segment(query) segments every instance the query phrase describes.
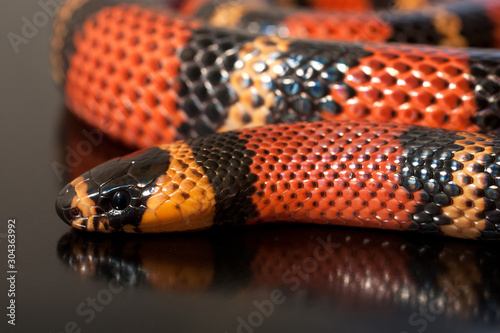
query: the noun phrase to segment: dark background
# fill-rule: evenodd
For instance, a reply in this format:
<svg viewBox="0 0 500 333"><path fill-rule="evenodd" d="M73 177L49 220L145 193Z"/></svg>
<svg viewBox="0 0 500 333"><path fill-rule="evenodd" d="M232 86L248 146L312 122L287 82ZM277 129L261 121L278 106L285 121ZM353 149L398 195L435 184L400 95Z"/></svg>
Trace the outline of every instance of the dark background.
<svg viewBox="0 0 500 333"><path fill-rule="evenodd" d="M50 23L45 25L15 53L7 37L8 32L21 33L23 16L30 20L41 8L35 0L7 0L0 2L0 152L1 201L0 241L0 317L2 332L61 332L67 331L96 332L236 332L238 326L237 317L245 318L256 309L253 302L267 300L274 289L284 290L286 298L260 326L241 332L421 332L485 332L498 330L500 319L498 302L499 268L498 246L442 239L428 241L420 236L379 233L370 234L350 229L283 227L200 233L185 235L143 237L97 237L68 233L70 228L59 220L54 209L54 199L64 184L56 175L53 162L64 163L68 153L68 136L82 129L69 128L61 93L50 78L49 51ZM345 288L334 288L313 278L304 281L298 290L291 291L289 285L268 279L257 279L252 271L261 269L252 259L261 247L278 250L268 253L278 273L291 268L293 263L281 261L289 250L305 257L311 254L311 240L330 235L343 240L352 238L359 247L365 240L377 244L364 250L362 260L348 242L340 246L348 252L336 251L334 260L341 259L344 268L352 265L353 273L345 274ZM16 292L16 327L7 325L7 240L7 220L16 218L17 271ZM179 280L169 284L165 277L176 276L175 266L194 270L202 266L212 267L217 277L214 282L200 287L177 288ZM454 284L454 266L463 280L474 279L473 288L464 292L471 301L463 303L439 295L445 291L438 276L444 275ZM89 316L76 313L79 305L90 297L106 294L112 279L118 277L119 292L87 323ZM430 299L440 299L446 310L430 319L411 324L411 318ZM369 283L374 272L386 282L365 288L376 292L380 285L393 290L393 297L382 302L362 288L351 288L354 283ZM406 292L395 281L417 266L422 268L419 274L411 273ZM338 267L330 261L318 265L324 276L337 274ZM92 154L104 154L124 151L112 145L102 144ZM405 253L410 247L412 255L392 261L392 252ZM451 252L449 267L432 264L442 259ZM100 256L97 266L84 264ZM73 320L78 328L65 327ZM85 168L87 162L80 162L77 167ZM468 259L462 262L461 250Z"/></svg>

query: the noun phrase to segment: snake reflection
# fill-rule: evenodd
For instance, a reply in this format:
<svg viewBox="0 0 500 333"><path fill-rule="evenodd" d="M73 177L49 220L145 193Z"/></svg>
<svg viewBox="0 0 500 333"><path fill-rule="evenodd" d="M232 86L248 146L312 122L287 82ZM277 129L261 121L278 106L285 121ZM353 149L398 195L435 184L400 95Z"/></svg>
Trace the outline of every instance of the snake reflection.
<svg viewBox="0 0 500 333"><path fill-rule="evenodd" d="M383 306L390 309L413 309L438 307L444 316L464 321L498 323L500 319L500 271L499 267L500 248L487 244L476 244L439 238L423 240L417 235L402 236L390 233L367 232L360 230L309 227L279 228L258 228L242 231L235 229L221 232L167 236L130 237L126 235L112 239L70 231L60 239L57 250L60 259L78 274L106 280L114 279L131 288L144 287L163 291L201 292L228 289L237 291L255 288L278 288L290 294L299 291L311 299L321 299L342 307L361 309Z"/></svg>

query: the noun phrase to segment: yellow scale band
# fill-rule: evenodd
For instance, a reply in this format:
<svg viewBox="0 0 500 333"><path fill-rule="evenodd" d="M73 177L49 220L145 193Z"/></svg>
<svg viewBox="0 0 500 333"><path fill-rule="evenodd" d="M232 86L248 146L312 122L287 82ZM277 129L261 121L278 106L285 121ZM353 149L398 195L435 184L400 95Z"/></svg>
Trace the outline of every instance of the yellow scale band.
<svg viewBox="0 0 500 333"><path fill-rule="evenodd" d="M434 18L433 23L436 31L443 35L442 39L439 43L439 45L448 46L454 46L467 47L468 43L467 39L461 34L462 24L461 18L459 16L448 11L440 8L434 14Z"/></svg>
<svg viewBox="0 0 500 333"><path fill-rule="evenodd" d="M156 184L156 189L146 203L148 208L144 213L139 227L142 232L158 232L179 231L203 229L210 227L213 223L215 215L215 194L208 178L204 173L202 168L195 160L192 149L186 144L181 141L176 143L158 146L170 153L170 166L166 173L158 178ZM133 226L126 226L125 231L133 232ZM169 221L167 225L159 221Z"/></svg>
<svg viewBox="0 0 500 333"><path fill-rule="evenodd" d="M229 3L223 3L217 6L210 20L210 24L217 27L231 28L235 28L243 15L245 15L250 9L260 7L255 4L248 4L228 2Z"/></svg>
<svg viewBox="0 0 500 333"><path fill-rule="evenodd" d="M394 4L394 8L396 9L403 10L413 10L429 5L428 0L396 0Z"/></svg>
<svg viewBox="0 0 500 333"><path fill-rule="evenodd" d="M276 79L281 70L281 66L275 66L277 61L268 55L276 52L280 53L287 52L290 42L277 37L259 37L254 40L244 44L239 52L239 57L244 60L242 68L236 70L230 77L230 83L239 97L238 102L231 106L229 110L227 119L224 124L217 132L221 132L256 126L261 126L266 124L266 118L271 112L271 108L275 98L275 90L266 88L269 79ZM257 108L252 106L252 102L255 97L263 99L263 104ZM265 64L266 70L258 72L254 69L257 63ZM249 116L250 122L243 121L245 116ZM246 82L253 82L247 86Z"/></svg>
<svg viewBox="0 0 500 333"><path fill-rule="evenodd" d="M481 235L480 231L485 231L486 221L484 217L477 217L482 212L484 212L485 204L485 198L476 195L474 190L485 189L484 172L475 171L472 166L482 160L484 156L492 154L492 147L484 144L484 142L476 140L474 134L469 134L466 138L455 142L458 145L463 145L468 148L455 154L454 159L463 164L463 169L456 171L452 173L453 181L464 190L462 194L453 198L453 204L449 206L443 207L443 214L450 218L454 223L440 226L440 230L447 236L463 238L475 239ZM479 152L475 151L474 147L466 144L467 140L472 140L476 141L475 146L485 150ZM465 181L469 177L473 179L472 183ZM469 160L471 154L475 157L471 160ZM461 135L467 135L462 132Z"/></svg>

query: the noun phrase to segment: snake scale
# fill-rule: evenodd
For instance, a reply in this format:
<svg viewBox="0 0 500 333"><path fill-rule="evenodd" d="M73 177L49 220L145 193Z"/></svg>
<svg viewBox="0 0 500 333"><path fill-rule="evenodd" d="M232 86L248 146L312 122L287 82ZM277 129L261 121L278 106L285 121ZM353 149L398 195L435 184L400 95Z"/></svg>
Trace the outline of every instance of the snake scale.
<svg viewBox="0 0 500 333"><path fill-rule="evenodd" d="M340 225L399 230L412 230L470 239L500 239L500 139L495 133L500 126L500 58L497 50L448 47L453 46L497 46L496 6L491 0L459 4L444 4L415 12L394 12L390 20L377 19L380 29L387 32L383 40L448 45L440 48L427 45L358 43L316 40L326 35L301 23L311 19L312 12L274 11L266 16L260 6L245 7L245 3L218 2L201 4L195 16L186 20L155 2L71 0L64 5L56 19L52 47L55 79L64 86L67 105L80 118L130 147L144 148L136 153L104 163L72 181L60 193L55 206L62 219L77 229L105 232L120 231L142 233L196 230L223 225L238 225L280 221ZM341 35L330 28L326 38L362 40L368 28ZM337 23L341 14L319 13L324 20ZM419 35L402 27L408 21L421 28ZM225 18L230 29L218 27L218 17ZM452 23L446 30L443 26L443 18Z"/></svg>

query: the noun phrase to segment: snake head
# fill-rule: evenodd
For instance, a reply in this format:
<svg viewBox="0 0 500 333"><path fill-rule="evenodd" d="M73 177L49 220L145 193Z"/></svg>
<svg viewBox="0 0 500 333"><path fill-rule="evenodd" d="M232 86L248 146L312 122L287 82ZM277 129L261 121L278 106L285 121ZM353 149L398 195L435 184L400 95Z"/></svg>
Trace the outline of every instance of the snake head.
<svg viewBox="0 0 500 333"><path fill-rule="evenodd" d="M108 232L122 231L134 233L163 232L204 229L213 224L215 212L214 207L215 203L214 194L210 183L201 166L196 162L191 150L184 142L179 142L151 148L134 153L121 158L114 159L100 165L78 177L63 188L56 201L56 209L60 217L68 224L77 229L89 231Z"/></svg>
<svg viewBox="0 0 500 333"><path fill-rule="evenodd" d="M142 216L147 209L146 203L152 192L156 190L156 179L165 172L169 165L169 155L162 149L155 147L128 155L122 158L117 158L104 163L96 167L76 178L62 189L56 201L56 210L58 214L67 224L81 230L105 232L121 231L138 232Z"/></svg>

